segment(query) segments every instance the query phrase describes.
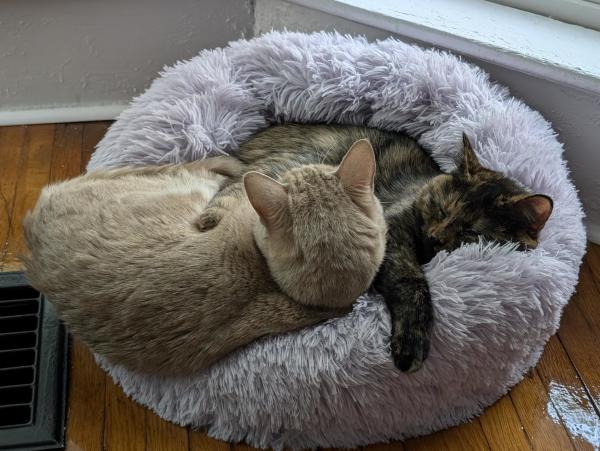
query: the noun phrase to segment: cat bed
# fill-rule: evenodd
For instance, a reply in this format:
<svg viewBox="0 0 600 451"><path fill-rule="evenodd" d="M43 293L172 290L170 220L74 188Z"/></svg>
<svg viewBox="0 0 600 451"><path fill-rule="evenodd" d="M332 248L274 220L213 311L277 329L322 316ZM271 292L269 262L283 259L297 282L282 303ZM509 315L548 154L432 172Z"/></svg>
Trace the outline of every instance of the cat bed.
<svg viewBox="0 0 600 451"><path fill-rule="evenodd" d="M245 441L258 447L348 447L424 434L458 424L480 413L520 380L537 361L548 338L556 331L562 310L574 290L586 242L582 209L562 156L563 149L546 119L509 94L508 90L489 81L488 74L450 54L434 50L427 50L392 39L370 43L364 39L325 33L306 34L273 32L258 38L233 42L227 48L202 51L199 56L166 69L145 93L135 99L112 126L92 157L87 170L113 166L183 162L226 153L235 154L239 145L264 127L281 122L361 124L409 134L428 150L445 171L453 169L453 157L461 147L461 132L467 132L482 163L512 177L533 191L553 197L554 211L541 234L539 248L528 253L489 243L465 245L451 253L440 252L425 268L436 312L430 355L420 371L407 375L393 368L389 350L390 322L384 302L376 297L362 296L349 316L291 334L265 338L234 354L213 367L190 378L170 378L136 374L98 359L127 394L165 419L183 425L206 426L211 436L230 441Z"/></svg>

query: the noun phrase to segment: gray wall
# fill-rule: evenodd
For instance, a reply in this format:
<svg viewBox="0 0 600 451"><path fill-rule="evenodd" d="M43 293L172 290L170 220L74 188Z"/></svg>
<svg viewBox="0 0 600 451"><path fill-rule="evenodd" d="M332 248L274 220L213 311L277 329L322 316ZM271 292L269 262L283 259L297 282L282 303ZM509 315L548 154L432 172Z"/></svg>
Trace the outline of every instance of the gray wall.
<svg viewBox="0 0 600 451"><path fill-rule="evenodd" d="M579 191L587 216L588 237L600 244L600 97L568 87L560 86L546 80L535 78L525 74L479 60L465 57L465 59L481 66L491 74L492 78L509 87L513 95L522 99L528 104L541 112L559 134L559 139L565 146L565 153L575 183ZM386 31L359 24L300 6L275 0L256 0L254 33L257 35L269 30L286 28L291 31L335 30L353 35L361 34L372 40L390 37L392 34ZM398 36L405 41L412 42L405 37ZM426 42L419 45L427 46Z"/></svg>
<svg viewBox="0 0 600 451"><path fill-rule="evenodd" d="M0 7L0 112L31 109L123 104L145 89L163 66L196 55L200 49L225 45L229 40L251 36L253 20L253 2L248 0L24 0L1 2Z"/></svg>

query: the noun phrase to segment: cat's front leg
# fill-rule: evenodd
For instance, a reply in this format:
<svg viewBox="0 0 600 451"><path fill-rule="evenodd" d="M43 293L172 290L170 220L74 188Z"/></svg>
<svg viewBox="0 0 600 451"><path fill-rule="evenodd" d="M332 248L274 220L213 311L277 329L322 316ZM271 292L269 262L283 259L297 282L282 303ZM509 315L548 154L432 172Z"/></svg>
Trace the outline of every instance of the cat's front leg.
<svg viewBox="0 0 600 451"><path fill-rule="evenodd" d="M374 288L383 295L391 316L391 352L396 367L405 372L412 372L420 369L428 355L433 321L433 309L429 289L423 272L414 255L407 249L397 246L392 242L386 250L386 256L374 283Z"/></svg>

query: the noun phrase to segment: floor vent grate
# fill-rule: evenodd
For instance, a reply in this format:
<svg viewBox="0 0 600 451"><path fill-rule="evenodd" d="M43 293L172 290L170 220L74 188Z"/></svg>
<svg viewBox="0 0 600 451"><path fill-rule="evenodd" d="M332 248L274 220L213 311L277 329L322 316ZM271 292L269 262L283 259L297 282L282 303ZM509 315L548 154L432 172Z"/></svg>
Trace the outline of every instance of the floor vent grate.
<svg viewBox="0 0 600 451"><path fill-rule="evenodd" d="M0 449L26 449L31 450L60 448L64 446L67 344L65 330L58 320L51 306L41 294L28 285L22 273L0 273Z"/></svg>

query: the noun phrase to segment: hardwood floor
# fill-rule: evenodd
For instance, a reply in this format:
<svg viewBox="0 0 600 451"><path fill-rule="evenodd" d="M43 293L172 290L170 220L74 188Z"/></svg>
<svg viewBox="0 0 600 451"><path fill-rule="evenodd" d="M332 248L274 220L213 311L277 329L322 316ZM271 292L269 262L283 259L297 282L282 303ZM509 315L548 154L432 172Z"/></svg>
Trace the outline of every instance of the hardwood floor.
<svg viewBox="0 0 600 451"><path fill-rule="evenodd" d="M565 310L558 334L551 338L539 363L521 383L472 422L427 436L398 443L365 447L370 451L415 450L547 450L600 449L600 443L600 338L600 246L590 244L583 266L577 292ZM71 350L67 436L69 450L172 450L215 451L252 449L245 445L232 445L212 439L200 431L191 431L160 420L156 415L129 400L97 366L89 352L81 343L73 341ZM84 170L95 145L105 132L110 123L104 122L0 127L0 271L20 270L19 253L23 251L20 223L24 213L34 205L40 190L47 183L76 176Z"/></svg>

